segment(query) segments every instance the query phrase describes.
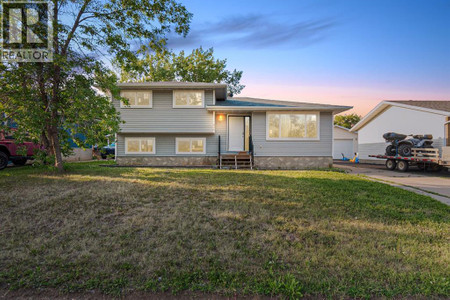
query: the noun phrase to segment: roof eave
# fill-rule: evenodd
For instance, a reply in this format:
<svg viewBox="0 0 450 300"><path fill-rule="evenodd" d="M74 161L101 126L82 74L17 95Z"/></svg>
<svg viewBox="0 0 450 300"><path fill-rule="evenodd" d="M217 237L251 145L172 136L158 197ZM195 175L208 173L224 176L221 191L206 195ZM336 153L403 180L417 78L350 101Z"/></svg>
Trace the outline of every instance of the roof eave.
<svg viewBox="0 0 450 300"><path fill-rule="evenodd" d="M326 107L302 107L298 106L292 107L282 107L260 106L206 106L207 111L234 111L238 110L259 111L328 111L334 113L332 114L337 114L347 110L351 109L352 107L343 106L345 107L338 106Z"/></svg>
<svg viewBox="0 0 450 300"><path fill-rule="evenodd" d="M160 88L164 89L169 88L194 88L198 89L205 88L226 88L228 84L214 83L196 83L186 82L172 83L144 82L132 82L130 83L118 83L117 86L121 88L126 88L143 87Z"/></svg>
<svg viewBox="0 0 450 300"><path fill-rule="evenodd" d="M401 103L393 101L385 100L384 102L390 105L395 106L406 108L410 109L423 111L433 113L442 115L446 116L450 116L450 112L442 110L433 109L419 106L404 104L406 103Z"/></svg>

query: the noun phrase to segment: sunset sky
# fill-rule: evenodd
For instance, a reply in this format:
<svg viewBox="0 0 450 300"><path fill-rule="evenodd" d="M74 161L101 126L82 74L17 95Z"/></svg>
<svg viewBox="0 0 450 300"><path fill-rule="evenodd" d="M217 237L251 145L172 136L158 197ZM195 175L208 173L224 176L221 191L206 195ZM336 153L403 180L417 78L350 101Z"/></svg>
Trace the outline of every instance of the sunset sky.
<svg viewBox="0 0 450 300"><path fill-rule="evenodd" d="M228 67L244 71L242 83L247 86L239 96L259 97L347 105L354 106L354 112L364 115L380 101L385 99L450 100L450 1L394 0L360 1L356 0L236 1L183 0L187 9L194 14L191 31L186 39L176 38L171 40L169 46L175 50L191 50L200 46L205 48L214 47L217 58L228 58Z"/></svg>

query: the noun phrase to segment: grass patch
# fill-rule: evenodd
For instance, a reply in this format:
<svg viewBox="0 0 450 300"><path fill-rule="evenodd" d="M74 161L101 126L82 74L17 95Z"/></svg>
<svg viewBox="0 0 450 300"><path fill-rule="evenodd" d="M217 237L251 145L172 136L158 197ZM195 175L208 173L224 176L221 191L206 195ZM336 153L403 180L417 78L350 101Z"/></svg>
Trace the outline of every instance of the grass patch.
<svg viewBox="0 0 450 300"><path fill-rule="evenodd" d="M335 297L397 297L401 296L450 297L450 217L449 207L430 198L345 173L330 171L242 171L194 169L120 168L101 167L101 163L70 163L65 174L61 176L46 168L22 168L6 169L0 172L0 185L2 189L0 227L0 286L12 289L56 288L65 292L79 292L97 290L107 294L120 295L132 291L173 292L196 291L229 295L250 295L255 294L298 298L304 295Z"/></svg>

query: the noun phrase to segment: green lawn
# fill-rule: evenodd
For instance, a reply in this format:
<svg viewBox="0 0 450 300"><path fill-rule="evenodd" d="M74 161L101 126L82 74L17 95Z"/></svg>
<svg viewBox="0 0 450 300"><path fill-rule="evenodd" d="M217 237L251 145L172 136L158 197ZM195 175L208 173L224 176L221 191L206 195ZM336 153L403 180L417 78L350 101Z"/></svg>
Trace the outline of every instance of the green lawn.
<svg viewBox="0 0 450 300"><path fill-rule="evenodd" d="M46 169L26 167L0 171L1 198L0 203L0 288L5 289L55 289L65 292L80 292L94 290L116 295L138 291L178 293L185 290L230 295L268 295L296 298L302 295L339 298L358 297L450 297L450 207L429 198L383 184L339 172L327 171L242 171L195 169L114 168L90 164L69 164L67 173L61 176Z"/></svg>

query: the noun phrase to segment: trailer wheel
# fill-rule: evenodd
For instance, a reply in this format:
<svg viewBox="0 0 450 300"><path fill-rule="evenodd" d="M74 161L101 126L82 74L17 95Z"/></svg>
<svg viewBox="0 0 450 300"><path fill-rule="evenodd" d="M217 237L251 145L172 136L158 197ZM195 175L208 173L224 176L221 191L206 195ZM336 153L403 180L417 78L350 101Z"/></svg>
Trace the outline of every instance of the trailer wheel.
<svg viewBox="0 0 450 300"><path fill-rule="evenodd" d="M385 165L388 170L395 170L395 169L397 165L396 161L392 159L388 159L385 164Z"/></svg>
<svg viewBox="0 0 450 300"><path fill-rule="evenodd" d="M405 161L402 160L397 163L397 169L402 172L407 172L409 168L409 163L406 161Z"/></svg>

